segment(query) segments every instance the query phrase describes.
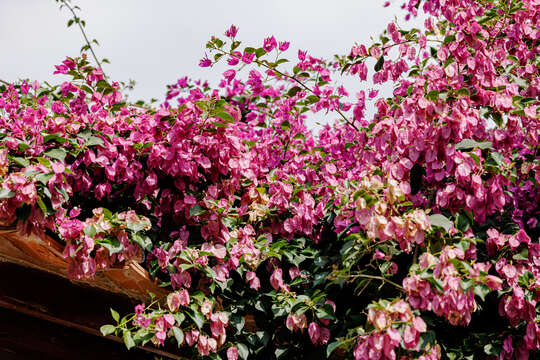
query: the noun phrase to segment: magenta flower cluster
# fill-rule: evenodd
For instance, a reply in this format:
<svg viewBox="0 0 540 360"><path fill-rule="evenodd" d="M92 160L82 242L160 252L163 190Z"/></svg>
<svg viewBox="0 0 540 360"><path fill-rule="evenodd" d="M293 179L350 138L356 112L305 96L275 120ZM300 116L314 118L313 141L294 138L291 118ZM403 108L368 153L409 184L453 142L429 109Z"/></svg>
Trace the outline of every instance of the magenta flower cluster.
<svg viewBox="0 0 540 360"><path fill-rule="evenodd" d="M0 86L0 225L16 225L21 234L52 234L64 247L64 256L70 260L69 276L80 281L133 260L141 264L169 294L163 298L155 297L124 317L112 312L116 325L104 325L102 333L122 336L127 346L173 342L194 357L239 359L352 357L356 359L429 359L471 357L495 359L533 359L540 349L540 244L540 179L538 43L540 36L539 1L408 0L403 4L407 19L424 13L424 27L409 29L393 21L373 44L354 44L349 52L327 61L302 50L287 58L290 43L269 35L256 47L242 46L236 25L226 30L224 39L213 36L199 65L207 68L222 60L228 65L217 87L185 77L168 86L165 101L158 105L127 102L118 83L110 80L84 56L65 59L54 71L72 78L55 87L30 81ZM312 113L324 113L329 120L317 133L305 126ZM355 79L364 87L353 91L340 84L341 75ZM390 83L394 91L386 98L380 84Z"/></svg>

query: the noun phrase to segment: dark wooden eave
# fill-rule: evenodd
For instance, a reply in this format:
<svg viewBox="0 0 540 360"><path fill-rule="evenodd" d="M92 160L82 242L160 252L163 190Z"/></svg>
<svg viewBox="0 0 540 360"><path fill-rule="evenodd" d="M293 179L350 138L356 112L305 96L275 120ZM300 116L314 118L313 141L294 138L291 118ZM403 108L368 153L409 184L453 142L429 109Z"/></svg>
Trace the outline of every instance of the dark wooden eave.
<svg viewBox="0 0 540 360"><path fill-rule="evenodd" d="M13 228L0 228L0 360L47 359L95 359L101 355L101 359L181 359L177 349L170 347L165 349L148 346L133 349L128 351L120 338L113 336L103 337L98 329L103 325L115 322L110 315L110 307L123 315L132 313L135 305L148 300L147 289L163 297L165 292L152 281L145 270L137 263L130 263L125 267L98 273L93 281L72 281L67 278L67 261L61 256L61 246L50 238L33 235L29 236L21 236Z"/></svg>

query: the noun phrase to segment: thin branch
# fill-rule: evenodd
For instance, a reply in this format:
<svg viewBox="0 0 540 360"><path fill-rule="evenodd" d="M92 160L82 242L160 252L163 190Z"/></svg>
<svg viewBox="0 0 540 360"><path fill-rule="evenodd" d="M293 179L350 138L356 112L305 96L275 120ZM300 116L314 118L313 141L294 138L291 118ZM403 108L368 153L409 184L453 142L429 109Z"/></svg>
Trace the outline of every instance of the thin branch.
<svg viewBox="0 0 540 360"><path fill-rule="evenodd" d="M350 278L363 278L380 280L387 283L392 285L401 291L405 292L405 289L400 285L384 277L380 276L364 274L353 274L355 275L350 275Z"/></svg>
<svg viewBox="0 0 540 360"><path fill-rule="evenodd" d="M281 76L289 79L294 81L306 90L313 94L314 94L314 90L309 87L299 80L293 76L289 75L269 66L263 62L257 59L254 59L253 62L260 66L262 66L269 70L270 70ZM342 113L340 109L335 109L336 112L342 117L345 122L351 126L356 130L359 131L358 127L352 122ZM223 50L214 46L213 45L212 49L228 55L235 55Z"/></svg>
<svg viewBox="0 0 540 360"><path fill-rule="evenodd" d="M73 15L74 16L74 20L77 24L92 55L98 66L102 71L104 77L107 77L104 71L103 70L101 63L98 59L88 38L81 23L81 19L77 16L73 8L69 5L68 1L64 0L60 0L60 2L64 4L70 11Z"/></svg>
<svg viewBox="0 0 540 360"><path fill-rule="evenodd" d="M2 83L6 85L10 85L11 84L7 82L1 79L0 78L0 83Z"/></svg>

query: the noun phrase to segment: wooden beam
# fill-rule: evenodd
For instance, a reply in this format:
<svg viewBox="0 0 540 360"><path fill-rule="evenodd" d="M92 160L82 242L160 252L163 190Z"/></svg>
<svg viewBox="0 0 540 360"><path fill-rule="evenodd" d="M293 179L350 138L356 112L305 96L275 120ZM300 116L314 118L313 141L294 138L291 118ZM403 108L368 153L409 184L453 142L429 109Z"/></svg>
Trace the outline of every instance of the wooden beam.
<svg viewBox="0 0 540 360"><path fill-rule="evenodd" d="M101 339L119 343L123 341L115 336L102 337L98 329L103 325L114 322L110 314L111 307L121 314L131 313L138 302L124 295L112 293L96 288L72 283L67 279L48 273L6 262L0 262L0 271L3 275L0 279L0 307L36 318L54 324L88 334ZM160 349L147 346L139 350L174 359L181 359L182 357L174 353L177 349ZM122 344L117 344L122 347L126 354L131 354Z"/></svg>
<svg viewBox="0 0 540 360"><path fill-rule="evenodd" d="M56 240L44 234L40 235L32 234L22 235L12 226L0 226L0 258L19 264L56 274L67 278L69 263L62 254L63 246ZM95 274L94 279L84 281L84 282L111 292L122 293L130 297L144 301L149 301L148 291L160 296L166 295L166 290L158 286L151 278L147 271L134 261L126 262L124 267L114 269L100 270Z"/></svg>
<svg viewBox="0 0 540 360"><path fill-rule="evenodd" d="M6 309L0 308L0 358L4 360L70 360L74 359L85 360L105 359L110 360L135 360L154 359L158 358L142 349L133 349L128 352L122 344L98 337L37 318Z"/></svg>

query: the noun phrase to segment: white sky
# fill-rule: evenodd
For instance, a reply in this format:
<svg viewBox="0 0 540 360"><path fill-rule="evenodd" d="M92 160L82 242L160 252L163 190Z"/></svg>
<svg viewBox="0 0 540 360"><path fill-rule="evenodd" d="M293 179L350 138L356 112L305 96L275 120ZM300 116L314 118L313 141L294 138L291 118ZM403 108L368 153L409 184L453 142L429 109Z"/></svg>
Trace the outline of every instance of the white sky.
<svg viewBox="0 0 540 360"><path fill-rule="evenodd" d="M279 40L291 41L290 58L296 58L296 49L308 50L315 56L330 58L334 53L347 54L354 42L369 43L371 36L376 37L397 14L401 23L404 13L399 10L399 2L385 9L382 0L268 0L264 1L230 0L205 0L201 1L167 0L80 0L73 3L81 7L80 17L87 22L86 30L90 39L97 39L101 46L94 48L100 58L107 57L112 63L103 65L105 72L114 80L136 79L137 84L130 98L134 100L156 98L162 99L167 85L182 76L208 79L214 86L225 68L199 68L198 63L205 51L205 44L212 34L221 36L232 23L240 27L239 38L245 46L260 47L265 36L274 35ZM0 79L13 82L21 78L59 82L61 78L52 75L55 64L59 64L66 56L77 56L84 41L76 25L66 29L68 9L59 10L59 5L53 0L0 0Z"/></svg>

